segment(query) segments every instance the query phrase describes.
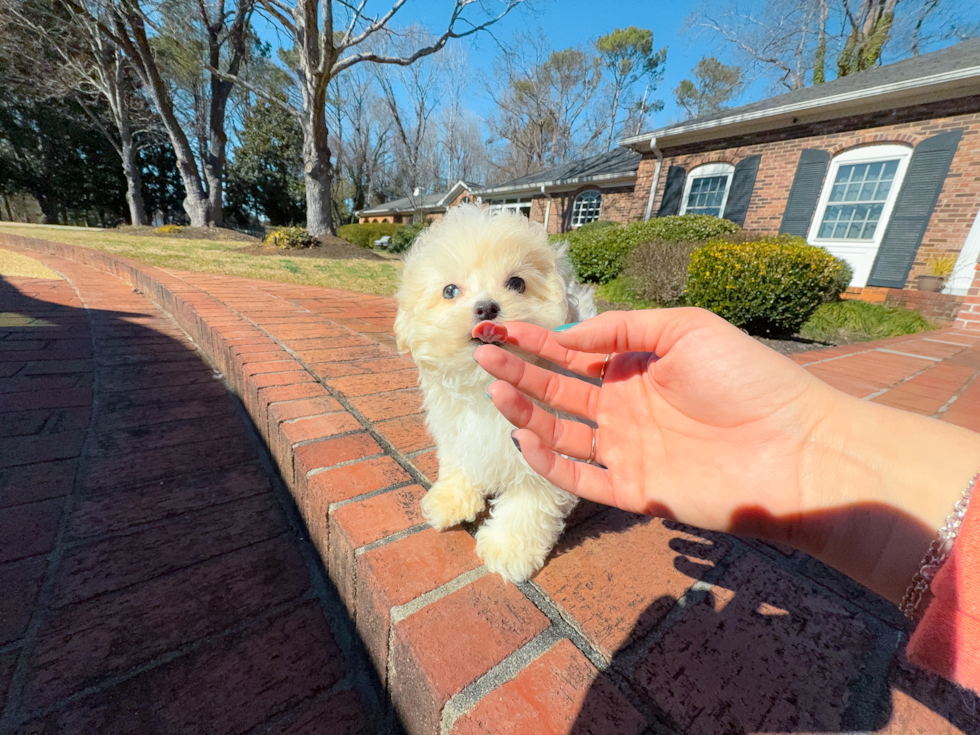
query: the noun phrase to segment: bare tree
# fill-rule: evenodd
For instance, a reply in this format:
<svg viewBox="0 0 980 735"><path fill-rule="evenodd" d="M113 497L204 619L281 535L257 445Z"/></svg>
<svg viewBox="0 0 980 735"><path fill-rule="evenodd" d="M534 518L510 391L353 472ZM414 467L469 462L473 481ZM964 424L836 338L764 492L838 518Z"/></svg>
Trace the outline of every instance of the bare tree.
<svg viewBox="0 0 980 735"><path fill-rule="evenodd" d="M304 133L304 153L307 206L307 228L314 236L334 231L331 204L331 189L334 176L325 108L330 81L360 63L407 66L442 49L450 40L469 36L488 29L525 0L507 0L500 13L484 15L475 21L469 9L484 7L480 0L454 0L445 29L426 43L400 55L391 55L375 50L377 41L392 34L391 23L407 0L396 0L384 14L370 17L364 13L367 0L355 3L342 0L260 0L262 7L290 37L294 45L288 55L290 70L297 80L301 99L285 101L256 86L249 85L253 92L284 107L299 121Z"/></svg>
<svg viewBox="0 0 980 735"><path fill-rule="evenodd" d="M139 132L155 128L155 123L133 85L133 71L121 51L88 15L74 13L70 7L55 7L44 3L35 3L29 6L15 0L0 0L0 7L8 20L35 41L36 47L44 47L56 59L56 67L33 65L32 85L43 93L54 97L73 96L95 128L102 132L120 157L127 186L126 196L132 225L145 225L147 221L141 192L142 181L136 137ZM95 108L100 101L106 103L112 119L107 122Z"/></svg>
<svg viewBox="0 0 980 735"><path fill-rule="evenodd" d="M725 107L727 102L734 97L742 83L742 70L737 66L724 65L716 57L703 57L692 70L695 81L683 79L675 89L675 100L693 118L717 112Z"/></svg>
<svg viewBox="0 0 980 735"><path fill-rule="evenodd" d="M73 11L89 18L130 60L146 93L160 117L177 157L177 163L186 194L183 206L193 226L221 225L222 182L226 143L225 120L227 101L246 54L253 0L238 0L233 11L229 11L224 0L198 0L193 10L203 30L209 75L208 135L199 135L198 148L202 161L203 175L199 169L191 139L181 124L169 82L158 60L155 39L168 34L168 25L181 26L186 18L174 19L172 12L168 18L166 4L148 9L140 5L140 0L63 0ZM170 28L169 37L180 40Z"/></svg>
<svg viewBox="0 0 980 735"><path fill-rule="evenodd" d="M885 44L888 40L895 20L895 11L899 0L860 0L859 4L848 0L840 0L844 15L850 29L846 41L837 56L838 76L842 77L860 71L871 68L878 63Z"/></svg>

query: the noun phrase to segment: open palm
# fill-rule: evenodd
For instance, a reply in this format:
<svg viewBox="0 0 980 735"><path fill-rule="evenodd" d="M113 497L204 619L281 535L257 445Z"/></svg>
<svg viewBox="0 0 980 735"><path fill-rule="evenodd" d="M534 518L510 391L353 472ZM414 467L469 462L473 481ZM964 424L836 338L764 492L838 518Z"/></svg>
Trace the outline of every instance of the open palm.
<svg viewBox="0 0 980 735"><path fill-rule="evenodd" d="M792 518L802 512L800 473L806 471L805 448L829 389L801 368L714 315L699 309L668 309L642 312L609 312L559 334L520 322L507 324L507 343L585 377L598 378L608 354L612 353L601 386L531 365L516 355L492 346L478 348L477 362L500 381L488 388L496 407L520 430L514 434L529 465L557 486L583 497L632 511L667 517L709 529L762 533L764 528L751 528L768 517ZM559 411L596 422L595 461L605 468L565 458L587 459L592 451L593 430L583 423L561 419L532 402L528 396Z"/></svg>

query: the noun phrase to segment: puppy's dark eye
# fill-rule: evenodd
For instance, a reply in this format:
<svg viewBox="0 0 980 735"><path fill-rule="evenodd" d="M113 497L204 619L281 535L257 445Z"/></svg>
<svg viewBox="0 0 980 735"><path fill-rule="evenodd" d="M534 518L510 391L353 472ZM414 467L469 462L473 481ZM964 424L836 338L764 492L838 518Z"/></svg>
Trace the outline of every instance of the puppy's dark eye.
<svg viewBox="0 0 980 735"><path fill-rule="evenodd" d="M521 278L516 276L511 278L506 282L506 287L519 293L523 293L525 290L525 281Z"/></svg>
<svg viewBox="0 0 980 735"><path fill-rule="evenodd" d="M451 284L446 286L443 290L443 297L448 300L454 299L459 293L459 288L455 284Z"/></svg>

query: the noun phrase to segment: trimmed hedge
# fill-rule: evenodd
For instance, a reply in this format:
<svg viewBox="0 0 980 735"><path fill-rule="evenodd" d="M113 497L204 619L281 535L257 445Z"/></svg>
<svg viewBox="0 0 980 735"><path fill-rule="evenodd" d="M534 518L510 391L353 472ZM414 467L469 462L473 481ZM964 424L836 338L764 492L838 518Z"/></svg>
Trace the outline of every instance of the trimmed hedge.
<svg viewBox="0 0 980 735"><path fill-rule="evenodd" d="M755 334L791 334L797 332L823 302L837 298L846 286L842 273L844 269L851 271L845 262L833 256L824 249L807 244L803 238L781 235L754 242L744 243L712 242L698 249L691 255L688 271L686 298L687 304L709 309L737 326Z"/></svg>
<svg viewBox="0 0 980 735"><path fill-rule="evenodd" d="M305 228L296 226L276 229L265 238L264 244L282 249L298 249L315 247L319 244L317 240L310 235Z"/></svg>
<svg viewBox="0 0 980 735"><path fill-rule="evenodd" d="M628 279L634 292L641 299L664 305L675 304L682 300L686 289L688 265L692 253L704 244L702 241L657 239L641 243L627 256L621 277Z"/></svg>
<svg viewBox="0 0 980 735"><path fill-rule="evenodd" d="M362 223L341 226L337 231L338 236L351 243L366 248L372 247L374 241L386 235L393 237L404 225L389 223Z"/></svg>
<svg viewBox="0 0 980 735"><path fill-rule="evenodd" d="M406 251L411 247L418 236L428 225L423 223L415 223L402 226L392 237L388 249L392 253L400 253Z"/></svg>
<svg viewBox="0 0 980 735"><path fill-rule="evenodd" d="M644 223L596 227L587 225L562 236L569 241L569 257L580 281L603 284L612 280L622 271L627 257L638 244L655 240L688 240L703 241L726 234L739 232L741 228L730 221L705 215L679 215L653 219Z"/></svg>

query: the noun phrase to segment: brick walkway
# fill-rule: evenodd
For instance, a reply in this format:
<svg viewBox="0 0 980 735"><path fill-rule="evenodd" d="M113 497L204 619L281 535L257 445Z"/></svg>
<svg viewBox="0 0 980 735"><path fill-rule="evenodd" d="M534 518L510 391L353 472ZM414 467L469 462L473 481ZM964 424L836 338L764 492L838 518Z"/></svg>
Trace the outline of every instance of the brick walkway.
<svg viewBox="0 0 980 735"><path fill-rule="evenodd" d="M273 491L269 462L230 394L171 320L121 280L72 261L49 257L44 260L71 280L0 279L0 349L0 729L4 732L100 733L365 732L369 729L361 699L380 712L371 695L369 669L338 603L284 493Z"/></svg>
<svg viewBox="0 0 980 735"><path fill-rule="evenodd" d="M533 581L515 588L486 573L473 551L472 528L436 533L421 522L417 502L437 472L432 445L423 428L415 369L391 347L392 300L362 294L157 269L77 249L9 238L4 243L81 258L134 284L172 316L226 377L265 440L406 729L414 733L595 733L853 732L924 733L979 732L980 699L912 669L901 656L908 629L895 608L809 557L767 545L583 504L549 563ZM919 336L795 356L817 375L848 392L975 428L980 406L980 339L946 329Z"/></svg>

